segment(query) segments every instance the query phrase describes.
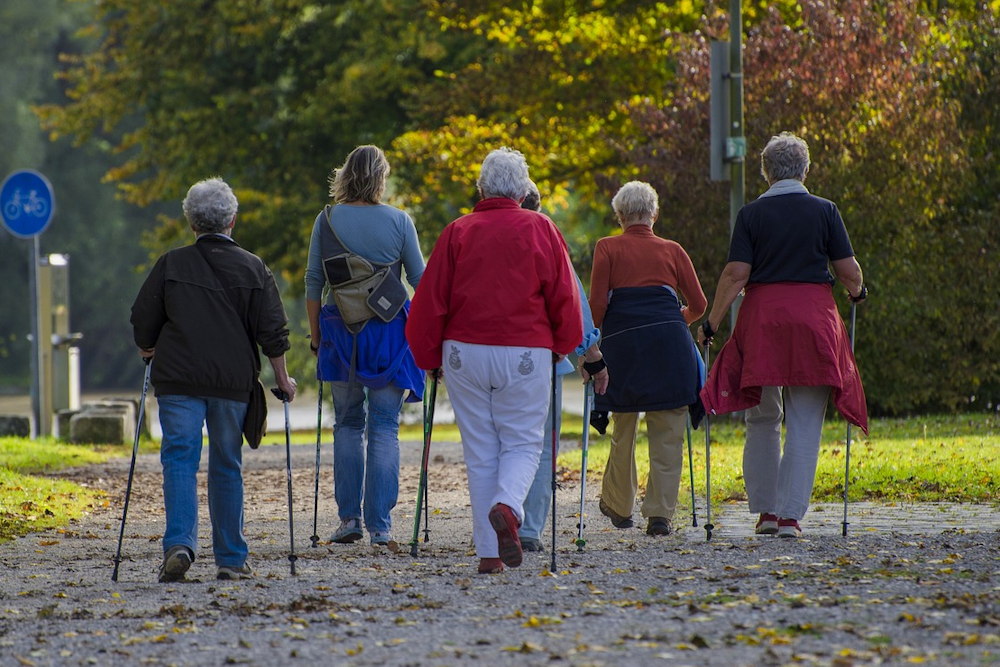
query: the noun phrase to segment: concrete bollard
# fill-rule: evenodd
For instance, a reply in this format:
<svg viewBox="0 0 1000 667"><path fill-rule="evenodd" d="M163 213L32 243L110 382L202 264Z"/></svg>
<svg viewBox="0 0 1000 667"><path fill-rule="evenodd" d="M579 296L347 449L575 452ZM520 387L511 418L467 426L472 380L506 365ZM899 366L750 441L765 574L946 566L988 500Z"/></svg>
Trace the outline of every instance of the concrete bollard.
<svg viewBox="0 0 1000 667"><path fill-rule="evenodd" d="M31 431L30 418L22 415L0 415L0 436L30 437Z"/></svg>
<svg viewBox="0 0 1000 667"><path fill-rule="evenodd" d="M56 434L59 439L68 441L71 436L71 418L81 412L79 410L71 409L66 409L57 411L56 424L57 430Z"/></svg>
<svg viewBox="0 0 1000 667"><path fill-rule="evenodd" d="M134 438L137 414L134 402L126 401L101 401L101 402L85 404L80 412L70 418L70 441L74 443L92 443L123 444L129 442Z"/></svg>

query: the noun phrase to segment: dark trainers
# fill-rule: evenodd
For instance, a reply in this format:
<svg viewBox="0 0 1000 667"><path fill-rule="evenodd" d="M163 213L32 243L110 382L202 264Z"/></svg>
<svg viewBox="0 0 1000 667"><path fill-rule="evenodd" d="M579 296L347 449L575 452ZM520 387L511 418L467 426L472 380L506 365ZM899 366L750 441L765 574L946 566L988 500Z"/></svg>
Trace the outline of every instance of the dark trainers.
<svg viewBox="0 0 1000 667"><path fill-rule="evenodd" d="M342 520L340 525L336 531L331 535L331 542L346 544L352 543L362 538L363 534L361 527L360 519L356 518Z"/></svg>
<svg viewBox="0 0 1000 667"><path fill-rule="evenodd" d="M500 558L481 558L478 568L478 574L498 574L504 572L504 565Z"/></svg>
<svg viewBox="0 0 1000 667"><path fill-rule="evenodd" d="M625 517L614 512L603 500L599 500L599 508L602 513L610 519L614 527L621 529L625 529L634 527L634 523L630 515Z"/></svg>
<svg viewBox="0 0 1000 667"><path fill-rule="evenodd" d="M499 557L502 563L510 567L517 567L521 564L523 556L522 549L518 534L518 522L516 516L510 507L502 503L496 503L490 511L488 517L491 524L497 535L499 553Z"/></svg>
<svg viewBox="0 0 1000 667"><path fill-rule="evenodd" d="M796 538L800 537L802 532L797 520L791 519L779 518L777 522L778 526L777 531L777 536L783 538Z"/></svg>
<svg viewBox="0 0 1000 667"><path fill-rule="evenodd" d="M241 567L231 566L219 566L217 569L217 580L241 580L254 578L254 574L249 564L245 563Z"/></svg>
<svg viewBox="0 0 1000 667"><path fill-rule="evenodd" d="M778 518L776 515L768 513L761 513L758 521L755 527L755 533L762 535L773 535L779 532Z"/></svg>
<svg viewBox="0 0 1000 667"><path fill-rule="evenodd" d="M646 532L650 536L662 536L669 535L673 530L670 520L662 517L649 517Z"/></svg>
<svg viewBox="0 0 1000 667"><path fill-rule="evenodd" d="M521 536L520 539L522 551L533 552L538 552L543 551L543 544L539 538Z"/></svg>
<svg viewBox="0 0 1000 667"><path fill-rule="evenodd" d="M189 548L183 545L174 545L165 552L163 562L159 571L158 580L161 583L167 583L185 580L185 575L189 568L193 560L193 553Z"/></svg>

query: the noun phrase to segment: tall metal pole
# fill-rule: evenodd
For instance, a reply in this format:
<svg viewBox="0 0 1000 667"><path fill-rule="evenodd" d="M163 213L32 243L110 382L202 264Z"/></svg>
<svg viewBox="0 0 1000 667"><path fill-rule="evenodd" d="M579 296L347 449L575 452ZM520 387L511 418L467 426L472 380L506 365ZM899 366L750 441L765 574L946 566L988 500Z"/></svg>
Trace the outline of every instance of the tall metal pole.
<svg viewBox="0 0 1000 667"><path fill-rule="evenodd" d="M42 350L40 338L41 332L41 315L39 306L41 295L41 290L39 284L39 269L40 257L39 234L32 236L32 243L30 261L30 306L32 337L30 370L31 374L31 393L32 413L34 424L34 438L47 434L47 430L43 428L42 421L41 394L42 390L41 376L43 367L42 360Z"/></svg>
<svg viewBox="0 0 1000 667"><path fill-rule="evenodd" d="M744 131L742 46L742 9L740 0L730 0L730 36L729 73L731 89L730 94L730 119L729 138L726 152L731 166L730 217L730 234L732 235L737 215L745 202L745 165L746 143ZM737 298L730 307L730 331L734 329L738 310L741 299Z"/></svg>

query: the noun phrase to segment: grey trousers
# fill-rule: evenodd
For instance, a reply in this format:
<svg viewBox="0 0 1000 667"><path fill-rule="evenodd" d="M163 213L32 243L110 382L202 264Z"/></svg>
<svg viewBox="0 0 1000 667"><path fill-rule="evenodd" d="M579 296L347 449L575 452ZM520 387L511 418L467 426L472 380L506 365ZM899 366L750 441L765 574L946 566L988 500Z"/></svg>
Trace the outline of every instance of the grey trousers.
<svg viewBox="0 0 1000 667"><path fill-rule="evenodd" d="M807 511L814 483L826 406L831 387L827 386L789 386L785 387L762 387L761 404L746 411L745 416L747 430L743 459L744 479L751 513L770 513L782 518L801 520ZM782 450L780 439L783 416L786 429L785 443Z"/></svg>

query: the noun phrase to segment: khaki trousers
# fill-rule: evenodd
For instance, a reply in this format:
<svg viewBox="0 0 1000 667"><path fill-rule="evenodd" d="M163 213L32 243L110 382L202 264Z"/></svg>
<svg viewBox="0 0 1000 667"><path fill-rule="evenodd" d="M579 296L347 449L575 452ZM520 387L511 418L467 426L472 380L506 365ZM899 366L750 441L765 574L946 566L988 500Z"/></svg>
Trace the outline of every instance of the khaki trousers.
<svg viewBox="0 0 1000 667"><path fill-rule="evenodd" d="M647 412L646 418L649 446L648 450L650 463L645 496L641 506L641 514L645 517L660 517L672 520L676 507L683 464L683 443L688 409L684 407L670 410ZM632 515L637 489L637 473L635 461L635 449L639 412L613 413L612 444L602 483L601 497L605 504L617 514L626 517Z"/></svg>

